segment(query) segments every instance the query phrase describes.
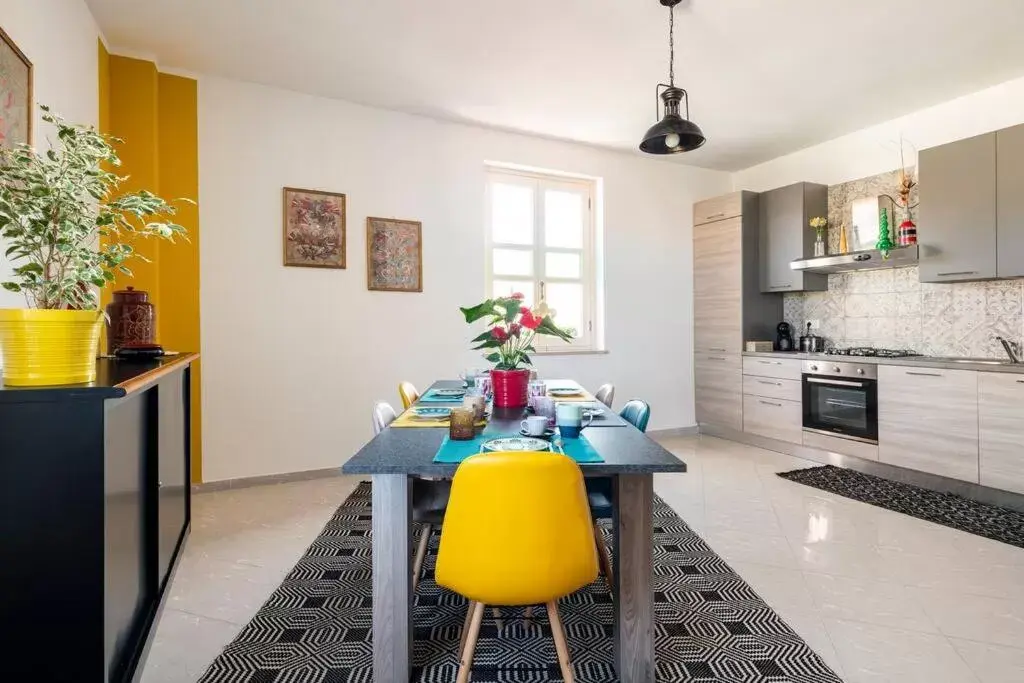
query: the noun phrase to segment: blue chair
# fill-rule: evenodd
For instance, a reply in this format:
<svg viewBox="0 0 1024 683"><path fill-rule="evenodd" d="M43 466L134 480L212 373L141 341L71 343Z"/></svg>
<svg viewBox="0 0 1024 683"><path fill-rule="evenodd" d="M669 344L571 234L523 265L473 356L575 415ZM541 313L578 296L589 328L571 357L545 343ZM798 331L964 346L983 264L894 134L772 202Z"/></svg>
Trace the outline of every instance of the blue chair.
<svg viewBox="0 0 1024 683"><path fill-rule="evenodd" d="M603 536L598 520L604 518L611 518L613 513L613 486L612 479L608 477L590 477L585 479L586 490L594 524L593 528L602 572L605 576L610 589L613 585L611 557ZM634 399L627 402L619 413L621 417L642 432L646 432L650 416L650 407L645 401Z"/></svg>

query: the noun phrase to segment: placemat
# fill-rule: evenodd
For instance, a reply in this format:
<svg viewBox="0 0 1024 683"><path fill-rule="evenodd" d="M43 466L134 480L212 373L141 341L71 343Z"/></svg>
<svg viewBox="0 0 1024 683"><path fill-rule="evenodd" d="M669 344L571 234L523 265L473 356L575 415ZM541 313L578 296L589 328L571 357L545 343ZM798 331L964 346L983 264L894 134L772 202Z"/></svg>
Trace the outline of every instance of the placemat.
<svg viewBox="0 0 1024 683"><path fill-rule="evenodd" d="M447 418L441 419L426 419L417 417L411 409L404 412L389 425L390 427L405 428L443 428L448 429L451 421ZM477 427L485 427L487 424L486 419L475 422Z"/></svg>
<svg viewBox="0 0 1024 683"><path fill-rule="evenodd" d="M417 400L418 402L425 403L445 403L462 404L464 397L436 396L436 390L429 390Z"/></svg>
<svg viewBox="0 0 1024 683"><path fill-rule="evenodd" d="M482 444L487 441L495 438L521 436L517 433L511 434L491 433L486 430L471 441L453 441L446 435L433 460L434 463L445 464L458 464L468 457L480 453ZM604 462L597 451L583 434L577 439L562 439L562 449L564 453L578 463L597 463Z"/></svg>

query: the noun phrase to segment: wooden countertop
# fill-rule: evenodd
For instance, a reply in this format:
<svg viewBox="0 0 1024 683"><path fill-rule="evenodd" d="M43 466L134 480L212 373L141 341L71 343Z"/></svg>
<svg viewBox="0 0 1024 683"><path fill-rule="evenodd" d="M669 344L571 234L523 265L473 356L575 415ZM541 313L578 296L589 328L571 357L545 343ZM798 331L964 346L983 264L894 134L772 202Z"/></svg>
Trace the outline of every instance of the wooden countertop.
<svg viewBox="0 0 1024 683"><path fill-rule="evenodd" d="M198 353L184 352L177 355L151 360L128 360L106 357L97 359L97 378L94 383L37 387L11 387L0 384L0 403L11 402L79 400L85 399L100 400L123 397L144 389L168 374L182 370L200 358Z"/></svg>

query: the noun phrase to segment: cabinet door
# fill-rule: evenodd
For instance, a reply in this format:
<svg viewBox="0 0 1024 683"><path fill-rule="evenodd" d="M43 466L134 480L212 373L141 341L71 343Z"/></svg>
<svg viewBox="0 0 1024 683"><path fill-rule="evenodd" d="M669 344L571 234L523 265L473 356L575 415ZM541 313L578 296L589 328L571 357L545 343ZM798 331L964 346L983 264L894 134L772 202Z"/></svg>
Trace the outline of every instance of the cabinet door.
<svg viewBox="0 0 1024 683"><path fill-rule="evenodd" d="M743 429L742 406L742 370L739 354L695 354L694 360L695 384L695 409L698 422L721 426L739 431Z"/></svg>
<svg viewBox="0 0 1024 683"><path fill-rule="evenodd" d="M694 212L693 219L694 225L698 225L739 216L742 211L742 192L737 192L694 203Z"/></svg>
<svg viewBox="0 0 1024 683"><path fill-rule="evenodd" d="M802 407L801 402L744 395L743 418L745 432L792 443L802 443Z"/></svg>
<svg viewBox="0 0 1024 683"><path fill-rule="evenodd" d="M1024 124L996 132L997 148L996 194L997 210L997 277L1024 277Z"/></svg>
<svg viewBox="0 0 1024 683"><path fill-rule="evenodd" d="M734 218L694 227L694 334L695 352L738 353L742 348L741 247L741 218Z"/></svg>
<svg viewBox="0 0 1024 683"><path fill-rule="evenodd" d="M979 431L980 453L980 484L1024 494L1024 453L1021 448L1024 443L1024 375L1013 373L979 373Z"/></svg>
<svg viewBox="0 0 1024 683"><path fill-rule="evenodd" d="M158 554L157 577L158 585L163 587L177 551L187 520L189 438L188 415L188 394L186 390L186 372L176 372L158 384L159 415L158 422L158 434L159 444L157 468L158 487L157 491L158 507Z"/></svg>
<svg viewBox="0 0 1024 683"><path fill-rule="evenodd" d="M979 481L978 456L978 381L976 372L886 365L879 365L878 375L879 461L974 483Z"/></svg>
<svg viewBox="0 0 1024 683"><path fill-rule="evenodd" d="M760 198L759 243L760 270L759 277L762 292L827 291L827 275L792 270L790 265L792 261L813 255L814 232L809 226L809 216L827 215L827 187L799 183L763 193Z"/></svg>
<svg viewBox="0 0 1024 683"><path fill-rule="evenodd" d="M996 253L996 133L991 133L920 151L919 157L920 177L919 240L920 244L920 281L925 282L951 282L993 278L997 276Z"/></svg>

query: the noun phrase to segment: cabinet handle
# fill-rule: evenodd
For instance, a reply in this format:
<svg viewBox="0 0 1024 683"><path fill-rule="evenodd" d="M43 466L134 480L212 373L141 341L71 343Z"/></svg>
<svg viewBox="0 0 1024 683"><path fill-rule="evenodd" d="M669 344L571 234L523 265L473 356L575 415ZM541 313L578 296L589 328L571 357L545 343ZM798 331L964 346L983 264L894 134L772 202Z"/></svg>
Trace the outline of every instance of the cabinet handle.
<svg viewBox="0 0 1024 683"><path fill-rule="evenodd" d="M726 361L727 359L723 357L708 356L707 359L708 360L722 361Z"/></svg>
<svg viewBox="0 0 1024 683"><path fill-rule="evenodd" d="M759 403L776 407L782 407L782 404L768 401L762 400L759 399Z"/></svg>
<svg viewBox="0 0 1024 683"><path fill-rule="evenodd" d="M759 360L758 363L772 365L782 365L782 361L777 361Z"/></svg>
<svg viewBox="0 0 1024 683"><path fill-rule="evenodd" d="M725 212L717 212L719 213L710 214L705 217L709 219L712 218L716 218L723 217L725 216Z"/></svg>
<svg viewBox="0 0 1024 683"><path fill-rule="evenodd" d="M709 350L715 352L726 352L726 348L721 348L709 347Z"/></svg>
<svg viewBox="0 0 1024 683"><path fill-rule="evenodd" d="M1024 380L1019 380L1021 379L1015 381L1018 383L1024 384Z"/></svg>
<svg viewBox="0 0 1024 683"><path fill-rule="evenodd" d="M958 272L953 272L937 273L938 277L952 276L967 275L974 275L978 274L978 271L960 271Z"/></svg>
<svg viewBox="0 0 1024 683"><path fill-rule="evenodd" d="M791 288L793 284L785 284L783 285L772 285L768 288L773 289L782 289Z"/></svg>
<svg viewBox="0 0 1024 683"><path fill-rule="evenodd" d="M758 383L775 386L779 386L779 387L783 386L781 382L775 382L764 380L758 380Z"/></svg>
<svg viewBox="0 0 1024 683"><path fill-rule="evenodd" d="M937 377L943 377L944 375L937 373L918 372L910 371L906 371L905 374L908 375L918 376Z"/></svg>

